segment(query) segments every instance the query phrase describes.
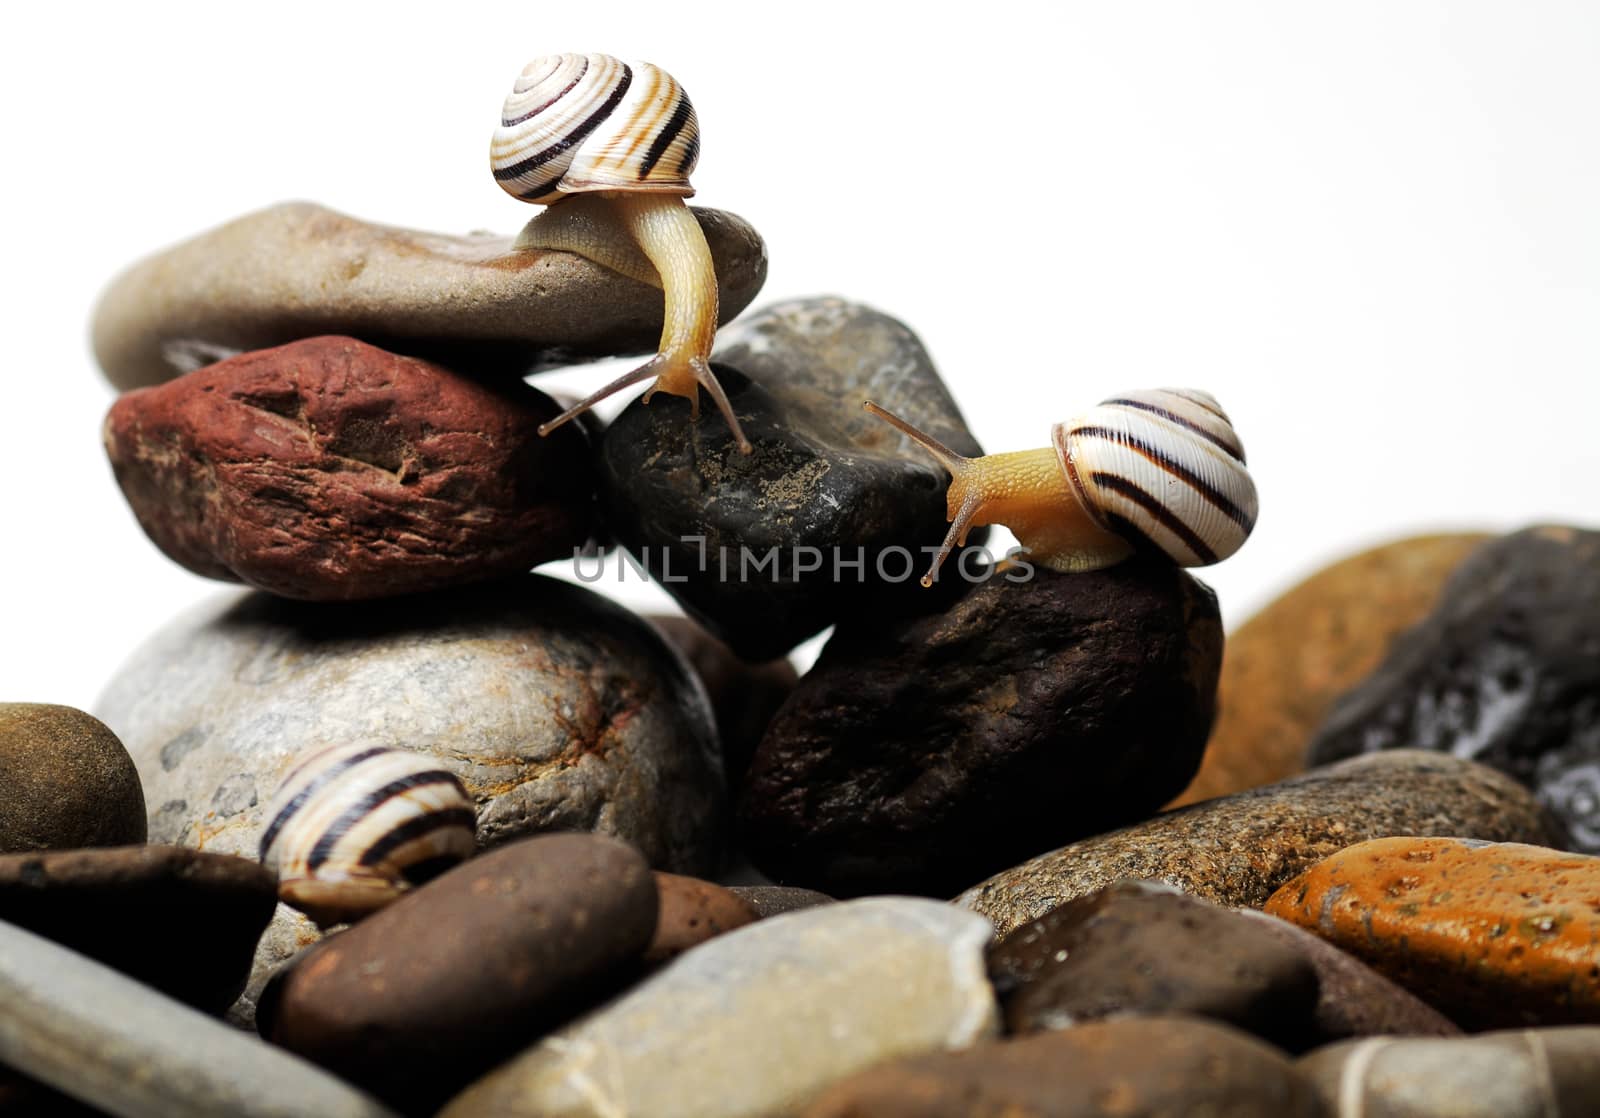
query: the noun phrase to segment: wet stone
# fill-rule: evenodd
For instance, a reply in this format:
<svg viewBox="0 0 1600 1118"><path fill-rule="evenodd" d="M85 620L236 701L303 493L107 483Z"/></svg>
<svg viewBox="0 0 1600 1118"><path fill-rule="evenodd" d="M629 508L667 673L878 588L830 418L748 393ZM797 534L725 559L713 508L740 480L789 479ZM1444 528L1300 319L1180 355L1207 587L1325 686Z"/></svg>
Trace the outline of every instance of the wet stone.
<svg viewBox="0 0 1600 1118"><path fill-rule="evenodd" d="M276 879L253 860L171 846L157 845L0 856L0 918L95 959L207 1012L222 1013L244 989L258 940L277 907Z"/></svg>
<svg viewBox="0 0 1600 1118"><path fill-rule="evenodd" d="M1445 838L1401 838L1371 841L1345 849L1285 884L1268 902L1266 911L1307 929L1348 951L1470 1029L1565 1024L1600 1024L1600 859L1516 843L1478 844Z"/></svg>
<svg viewBox="0 0 1600 1118"><path fill-rule="evenodd" d="M655 929L643 958L650 963L665 962L709 940L759 919L760 915L752 904L729 890L709 882L679 875L655 873L659 899L659 913Z"/></svg>
<svg viewBox="0 0 1600 1118"><path fill-rule="evenodd" d="M924 547L937 547L945 535L947 474L908 439L862 410L869 399L903 416L962 454L982 453L921 343L901 322L866 307L835 298L814 298L769 306L724 331L715 354L718 375L754 452L740 455L720 414L708 405L691 424L686 400L668 397L630 404L607 430L600 447L601 497L608 528L689 614L748 661L781 657L801 641L856 611L881 608L887 585L922 592L921 603L934 601L912 578L927 568ZM968 540L975 547L985 538L980 528Z"/></svg>
<svg viewBox="0 0 1600 1118"><path fill-rule="evenodd" d="M843 895L878 892L949 894L1030 854L1150 815L1182 788L1197 767L1212 714L1223 635L1212 591L1170 564L1129 562L1101 571L1067 575L1036 567L1027 581L1002 574L970 587L945 611L891 621L876 617L842 622L819 659L775 717L752 762L738 806L742 842L753 863L774 880Z"/></svg>
<svg viewBox="0 0 1600 1118"><path fill-rule="evenodd" d="M1271 785L1171 811L1141 823L1066 846L1005 871L963 893L958 902L990 918L1002 935L1059 905L1123 878L1163 881L1187 893L1219 904L1259 907L1286 881L1352 843L1394 835L1462 835L1493 841L1546 842L1558 828L1525 788L1493 769L1451 757L1419 751L1398 751L1353 759Z"/></svg>
<svg viewBox="0 0 1600 1118"><path fill-rule="evenodd" d="M109 846L146 840L145 801L136 769L121 741L106 725L85 713L66 706L32 703L0 703L0 853Z"/></svg>
<svg viewBox="0 0 1600 1118"><path fill-rule="evenodd" d="M1310 1046L1316 1035L1310 1022L1317 997L1317 975L1303 952L1270 935L1236 913L1150 882L1126 881L1068 903L1015 930L989 949L988 966L1001 997L1008 1032L1024 1033L1067 1028L1117 1015L1181 1013L1217 1019L1293 1051Z"/></svg>
<svg viewBox="0 0 1600 1118"><path fill-rule="evenodd" d="M885 1064L838 1084L803 1111L803 1118L1107 1118L1111 1115L1150 1118L1324 1118L1324 1112L1310 1086L1279 1051L1237 1030L1197 1018L1125 1018Z"/></svg>
<svg viewBox="0 0 1600 1118"><path fill-rule="evenodd" d="M1480 534L1452 534L1405 538L1342 559L1291 588L1228 635L1218 692L1218 716L1199 772L1174 807L1275 782L1305 770L1305 746L1337 698L1375 670L1397 636L1429 614L1449 576L1473 550L1492 537Z"/></svg>
<svg viewBox="0 0 1600 1118"><path fill-rule="evenodd" d="M262 349L325 333L352 335L384 348L516 378L533 365L580 357L653 351L661 335L662 292L571 253L512 249L513 236L435 234L374 224L309 203L295 201L252 213L142 260L114 280L101 297L92 324L94 353L110 382L122 390L156 384L241 351ZM748 223L722 211L695 209L717 268L722 322L729 321L754 298L766 277L766 247Z"/></svg>
<svg viewBox="0 0 1600 1118"><path fill-rule="evenodd" d="M1484 544L1455 570L1431 615L1396 641L1379 668L1337 702L1310 742L1309 755L1314 764L1375 750L1419 747L1471 758L1504 771L1535 790L1567 827L1569 849L1600 854L1600 532L1564 527L1540 527L1514 533Z"/></svg>
<svg viewBox="0 0 1600 1118"><path fill-rule="evenodd" d="M258 1025L269 1039L372 1091L406 1113L430 1114L457 1089L609 991L609 983L643 953L657 924L657 887L642 857L621 842L592 835L565 834L526 839L472 859L306 952L276 981Z"/></svg>
<svg viewBox="0 0 1600 1118"><path fill-rule="evenodd" d="M560 413L555 401L517 381L490 387L431 363L390 353L348 337L319 337L231 358L162 385L122 395L106 417L105 443L117 480L146 533L170 558L197 574L243 582L292 598L331 600L389 597L517 573L552 559L570 557L590 534L593 483L587 440L573 427L539 438L537 426Z"/></svg>

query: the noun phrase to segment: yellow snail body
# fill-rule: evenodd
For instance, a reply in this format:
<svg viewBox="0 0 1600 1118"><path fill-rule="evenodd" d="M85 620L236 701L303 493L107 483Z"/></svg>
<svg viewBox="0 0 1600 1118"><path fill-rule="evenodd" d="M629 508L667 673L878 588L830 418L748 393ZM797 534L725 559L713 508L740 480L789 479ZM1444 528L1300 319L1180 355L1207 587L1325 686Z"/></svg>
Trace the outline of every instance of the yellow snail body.
<svg viewBox="0 0 1600 1118"><path fill-rule="evenodd" d="M1246 467L1244 449L1226 414L1211 395L1194 389L1155 389L1122 394L1052 428L1051 447L966 459L871 402L865 407L931 452L953 475L946 502L952 527L922 584L930 585L950 550L963 542L972 526L999 523L1011 529L1034 563L1068 573L1096 569L1122 561L1141 549L1159 551L1182 567L1201 566L1222 561L1240 548L1253 528L1259 507L1255 487Z"/></svg>
<svg viewBox="0 0 1600 1118"><path fill-rule="evenodd" d="M261 863L279 876L280 899L305 912L322 926L357 919L394 900L406 889L471 856L475 849L476 814L472 800L458 779L427 756L384 746L349 745L321 750L304 759L282 782L267 812L268 823L260 841Z"/></svg>
<svg viewBox="0 0 1600 1118"><path fill-rule="evenodd" d="M496 181L515 198L552 207L526 226L516 246L576 252L625 275L663 288L665 304L663 331L656 358L611 383L539 429L544 435L626 386L655 377L644 401L659 391L688 398L697 417L699 389L705 388L721 411L743 454L752 450L708 362L718 320L718 287L709 248L697 220L683 201L694 192L689 180L699 152L699 129L693 107L678 82L649 63L625 63L604 54L559 54L539 57L525 67L507 99L491 143L491 167Z"/></svg>

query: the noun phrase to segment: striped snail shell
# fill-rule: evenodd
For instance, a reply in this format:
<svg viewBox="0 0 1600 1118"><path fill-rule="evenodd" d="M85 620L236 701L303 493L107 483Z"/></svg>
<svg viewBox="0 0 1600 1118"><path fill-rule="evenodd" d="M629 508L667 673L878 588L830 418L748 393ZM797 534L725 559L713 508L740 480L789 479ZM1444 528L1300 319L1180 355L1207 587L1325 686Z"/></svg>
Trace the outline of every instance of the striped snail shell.
<svg viewBox="0 0 1600 1118"><path fill-rule="evenodd" d="M501 122L491 142L491 165L495 179L510 194L528 202L550 204L566 194L597 191L638 191L691 196L694 192L688 180L699 155L699 131L694 109L682 87L668 73L649 63L626 63L605 54L565 54L545 55L527 64L504 104Z"/></svg>
<svg viewBox="0 0 1600 1118"><path fill-rule="evenodd" d="M321 749L302 760L282 782L267 812L268 824L260 839L260 861L279 878L280 899L304 911L321 925L356 919L392 901L405 890L470 857L475 851L476 814L472 800L459 780L431 759L405 750L357 744Z"/></svg>
<svg viewBox="0 0 1600 1118"><path fill-rule="evenodd" d="M1080 502L1100 526L1136 544L1152 546L1183 567L1218 563L1238 550L1251 532L1259 510L1256 489L1246 468L1244 448L1227 416L1212 396L1201 390L1168 388L1131 392L1108 399L1082 415L1052 427L1052 440L1060 465Z"/></svg>

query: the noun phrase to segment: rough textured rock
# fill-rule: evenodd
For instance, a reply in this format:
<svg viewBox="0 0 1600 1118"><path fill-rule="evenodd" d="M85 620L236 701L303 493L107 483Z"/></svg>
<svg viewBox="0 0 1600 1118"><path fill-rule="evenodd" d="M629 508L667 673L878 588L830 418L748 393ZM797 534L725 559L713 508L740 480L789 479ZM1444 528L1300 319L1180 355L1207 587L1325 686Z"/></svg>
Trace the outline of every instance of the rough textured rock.
<svg viewBox="0 0 1600 1118"><path fill-rule="evenodd" d="M1066 1030L885 1064L836 1085L803 1112L803 1118L1202 1118L1324 1118L1316 1096L1281 1053L1241 1032L1196 1018L1145 1018L1092 1023Z"/></svg>
<svg viewBox="0 0 1600 1118"><path fill-rule="evenodd" d="M1600 859L1512 843L1480 845L1453 839L1399 838L1371 841L1345 849L1285 884L1267 903L1266 911L1314 932L1361 959L1469 1028L1521 1025L1600 1024Z"/></svg>
<svg viewBox="0 0 1600 1118"><path fill-rule="evenodd" d="M1037 567L1027 582L998 577L971 587L945 612L889 622L877 617L841 623L822 655L772 722L748 773L738 806L743 845L755 865L774 879L832 893L921 892L944 896L1039 850L1149 816L1183 786L1197 766L1210 724L1223 637L1212 592L1171 564L1128 562L1103 571L1066 575Z"/></svg>
<svg viewBox="0 0 1600 1118"><path fill-rule="evenodd" d="M1305 746L1335 700L1376 668L1396 637L1431 611L1449 575L1475 548L1492 537L1481 534L1450 534L1407 538L1367 550L1333 563L1290 589L1228 635L1219 685L1217 717L1200 770L1174 807L1279 781L1304 769Z"/></svg>
<svg viewBox="0 0 1600 1118"><path fill-rule="evenodd" d="M1483 545L1455 571L1429 618L1398 639L1376 672L1337 702L1310 743L1309 754L1315 764L1373 750L1420 747L1471 758L1508 773L1532 788L1568 827L1572 849L1600 854L1600 532L1544 526L1515 533Z"/></svg>
<svg viewBox="0 0 1600 1118"><path fill-rule="evenodd" d="M146 839L145 801L135 766L116 734L88 714L66 706L31 703L0 703L0 853L140 843Z"/></svg>
<svg viewBox="0 0 1600 1118"><path fill-rule="evenodd" d="M1436 1010L1352 956L1315 935L1284 920L1253 909L1238 908L1233 911L1252 920L1264 932L1302 952L1315 971L1318 979L1317 1003L1314 1012L1315 1030L1324 1043L1355 1037L1389 1035L1450 1037L1460 1035L1462 1029Z"/></svg>
<svg viewBox="0 0 1600 1118"><path fill-rule="evenodd" d="M16 927L0 923L0 1063L124 1118L306 1118L393 1118L387 1108L308 1063L195 1011L102 965Z"/></svg>
<svg viewBox="0 0 1600 1118"><path fill-rule="evenodd" d="M716 354L719 378L755 452L740 455L721 416L711 406L691 425L685 399L657 398L648 407L636 400L607 428L600 450L601 493L606 525L690 614L747 660L773 659L853 611L881 609L888 587L919 592L921 605L936 601L914 581L927 567L923 547L937 547L945 534L947 474L922 450L861 407L869 399L906 418L963 455L982 453L917 337L890 316L835 298L814 298L771 306L724 331ZM960 587L954 558L944 585ZM979 529L968 540L975 547L985 536Z"/></svg>
<svg viewBox="0 0 1600 1118"><path fill-rule="evenodd" d="M750 902L718 885L685 876L657 873L655 877L660 903L656 926L644 956L646 962L657 963L664 962L718 936L760 919L760 915Z"/></svg>
<svg viewBox="0 0 1600 1118"><path fill-rule="evenodd" d="M655 1118L762 1118L788 1114L828 1083L882 1060L929 1050L964 1046L996 1031L995 1002L983 969L982 950L991 933L986 922L945 904L909 898L878 898L813 909L741 928L688 953L618 1000L549 1037L461 1094L440 1118L606 1118L618 1114L648 1114Z"/></svg>
<svg viewBox="0 0 1600 1118"><path fill-rule="evenodd" d="M1013 1034L1062 1029L1117 1015L1191 1014L1222 1021L1292 1050L1310 1046L1315 1037L1311 1021L1317 998L1317 976L1305 954L1230 911L1150 882L1124 881L1068 903L1015 930L989 949L989 971L1001 996L1007 1030Z"/></svg>
<svg viewBox="0 0 1600 1118"><path fill-rule="evenodd" d="M706 688L715 715L730 787L737 787L771 719L797 684L798 672L786 657L754 664L739 659L732 649L694 622L677 616L650 616L650 620L687 659Z"/></svg>
<svg viewBox="0 0 1600 1118"><path fill-rule="evenodd" d="M320 334L349 334L390 349L474 368L498 367L514 378L537 360L652 351L661 334L662 293L570 253L512 250L513 237L481 233L453 236L379 226L306 202L293 201L250 214L144 259L115 279L99 300L92 324L94 353L111 383L124 390L155 384L237 351L265 348ZM722 321L729 321L754 298L766 276L766 248L752 227L730 213L696 209L717 267Z"/></svg>
<svg viewBox="0 0 1600 1118"><path fill-rule="evenodd" d="M1297 1067L1325 1102L1329 1118L1591 1118L1600 1094L1600 1028L1568 1027L1493 1033L1462 1039L1375 1038L1332 1045L1302 1058Z"/></svg>
<svg viewBox="0 0 1600 1118"><path fill-rule="evenodd" d="M678 657L642 619L582 588L533 574L514 579L388 603L296 603L257 594L206 604L150 639L109 686L98 709L127 742L147 786L153 840L254 857L268 801L297 756L312 748L357 743L413 749L435 757L462 779L479 804L478 840L485 846L545 831L595 831L628 840L657 868L705 876L715 870L724 833L725 791L704 691ZM309 925L284 911L264 940L252 992L270 967L310 940Z"/></svg>
<svg viewBox="0 0 1600 1118"><path fill-rule="evenodd" d="M755 886L737 885L729 887L729 891L749 903L762 919L835 902L835 898L813 890L779 886Z"/></svg>
<svg viewBox="0 0 1600 1118"><path fill-rule="evenodd" d="M461 1087L606 992L609 979L641 956L657 923L657 887L643 859L627 845L597 835L547 835L517 842L464 863L344 932L331 936L301 956L283 976L260 1022L268 1038L367 1089L406 1113L429 1114Z"/></svg>
<svg viewBox="0 0 1600 1118"><path fill-rule="evenodd" d="M1557 826L1522 786L1490 768L1438 754L1407 750L1354 759L1269 786L1167 812L1148 821L1046 853L963 892L958 902L989 917L1002 935L1067 901L1092 892L1120 878L1162 880L1190 894L1221 904L1261 907L1281 884L1344 847L1373 838L1410 834L1463 835L1494 841L1547 842Z"/></svg>
<svg viewBox="0 0 1600 1118"><path fill-rule="evenodd" d="M146 533L172 560L201 575L242 581L287 597L326 600L386 597L521 572L553 558L569 558L590 534L594 480L586 438L571 425L540 439L536 427L560 413L554 400L519 382L489 387L433 364L393 354L348 337L318 337L225 360L160 386L127 393L114 404L105 422L105 445L118 481Z"/></svg>
<svg viewBox="0 0 1600 1118"><path fill-rule="evenodd" d="M246 859L159 845L0 856L0 918L93 958L203 1010L217 1014L227 1009L243 990L258 940L277 907L275 878L258 864Z"/></svg>

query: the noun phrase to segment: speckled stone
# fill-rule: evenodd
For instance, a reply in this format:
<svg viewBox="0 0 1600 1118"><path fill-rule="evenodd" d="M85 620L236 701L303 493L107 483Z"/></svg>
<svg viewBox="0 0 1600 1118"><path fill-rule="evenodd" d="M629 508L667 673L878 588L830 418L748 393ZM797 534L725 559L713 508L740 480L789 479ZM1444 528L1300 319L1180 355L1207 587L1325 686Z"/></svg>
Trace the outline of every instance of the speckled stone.
<svg viewBox="0 0 1600 1118"><path fill-rule="evenodd" d="M117 736L104 724L84 712L65 706L31 703L0 703L0 853L141 843L146 839L145 801L135 766Z"/></svg>
<svg viewBox="0 0 1600 1118"><path fill-rule="evenodd" d="M1481 546L1453 573L1432 614L1398 640L1372 675L1338 700L1309 744L1308 755L1315 764L1374 750L1426 748L1490 764L1532 788L1568 829L1567 848L1600 855L1600 532L1553 526L1518 531Z"/></svg>
<svg viewBox="0 0 1600 1118"><path fill-rule="evenodd" d="M1356 1037L1383 1035L1450 1037L1461 1035L1461 1029L1438 1011L1344 951L1296 925L1254 909L1239 908L1232 911L1251 919L1261 930L1302 953L1317 974L1317 1002L1313 1015L1316 1032L1323 1044Z"/></svg>
<svg viewBox="0 0 1600 1118"><path fill-rule="evenodd" d="M1272 783L1303 771L1305 746L1336 698L1367 676L1378 665L1398 634L1423 619L1434 606L1447 579L1467 555L1492 536L1480 534L1451 534L1413 537L1378 546L1335 562L1287 591L1228 635L1218 692L1218 714L1200 770L1174 807Z"/></svg>
<svg viewBox="0 0 1600 1118"><path fill-rule="evenodd" d="M1600 859L1513 843L1478 845L1447 838L1426 839L1400 837L1362 843L1339 852L1281 887L1267 903L1266 911L1312 931L1364 961L1469 1028L1523 1025L1600 1024Z"/></svg>
<svg viewBox="0 0 1600 1118"><path fill-rule="evenodd" d="M760 919L760 915L750 902L725 888L699 879L657 872L655 876L660 905L655 929L644 955L645 962L653 963L664 962L725 933Z"/></svg>
<svg viewBox="0 0 1600 1118"><path fill-rule="evenodd" d="M1490 1033L1462 1039L1375 1038L1332 1045L1304 1057L1297 1066L1326 1104L1328 1118L1594 1118L1600 1093L1600 1028L1566 1027Z"/></svg>
<svg viewBox="0 0 1600 1118"><path fill-rule="evenodd" d="M599 440L602 516L618 540L685 610L745 660L774 659L844 617L885 610L887 598L909 597L924 609L940 600L915 581L927 567L926 547L937 547L946 533L947 474L923 449L862 409L872 399L965 455L982 453L919 339L902 322L860 304L825 296L764 307L722 332L715 356L719 380L754 451L741 455L716 407L702 406L698 423L690 422L688 401L669 397L630 403ZM961 587L954 557L944 589ZM981 545L988 530L979 527L968 539Z"/></svg>
<svg viewBox="0 0 1600 1118"><path fill-rule="evenodd" d="M1124 881L1068 903L1011 932L988 951L990 974L1001 996L1007 1030L1015 1034L1067 1028L1117 1015L1191 1014L1225 1022L1293 1051L1310 1045L1315 1037L1311 1018L1317 998L1317 976L1305 954L1230 911L1151 882Z"/></svg>
<svg viewBox="0 0 1600 1118"><path fill-rule="evenodd" d="M608 1118L620 1114L670 1118L775 1118L792 1112L825 1085L877 1062L914 1053L968 1045L996 1031L996 1009L981 955L992 932L985 921L940 902L906 898L877 898L816 908L741 928L687 953L623 997L547 1038L464 1092L443 1111L440 1118Z"/></svg>
<svg viewBox="0 0 1600 1118"><path fill-rule="evenodd" d="M741 845L755 866L774 880L842 895L894 892L945 896L1038 851L1148 817L1184 785L1198 764L1212 716L1223 637L1214 593L1171 563L1129 562L1101 571L1067 575L1037 567L1026 582L999 576L967 588L949 608L891 621L870 615L841 622L817 662L771 722L740 792L737 811Z"/></svg>
<svg viewBox="0 0 1600 1118"><path fill-rule="evenodd" d="M513 237L481 233L455 237L372 224L307 202L291 202L254 212L138 262L113 281L99 300L92 323L94 353L109 380L121 390L155 384L239 351L265 348L320 334L348 334L387 349L516 376L540 360L652 351L660 338L662 293L571 253L512 249ZM750 226L730 213L695 209L717 267L722 321L729 321L755 297L765 279L767 261L764 243Z"/></svg>
<svg viewBox="0 0 1600 1118"><path fill-rule="evenodd" d="M0 924L0 1063L124 1118L340 1118L394 1118L389 1109L308 1063L185 1006L102 965L12 925Z"/></svg>
<svg viewBox="0 0 1600 1118"><path fill-rule="evenodd" d="M474 1078L608 992L609 979L640 958L657 924L657 886L639 853L619 842L595 835L561 834L519 841L467 861L344 932L330 936L301 956L278 980L260 1023L269 1039L367 1089L405 1113L428 1114Z"/></svg>
<svg viewBox="0 0 1600 1118"><path fill-rule="evenodd" d="M1524 787L1490 768L1442 755L1417 751L1397 751L1331 765L1279 783L1171 811L1147 821L1050 852L1004 872L963 893L957 902L990 917L1002 935L1067 901L1092 892L1120 878L1162 880L1190 894L1221 904L1260 907L1283 882L1347 846L1376 837L1410 834L1457 834L1490 840L1548 842L1556 826Z"/></svg>
<svg viewBox="0 0 1600 1118"><path fill-rule="evenodd" d="M735 885L729 887L729 891L749 903L762 919L831 903L835 903L836 899L820 892L796 887Z"/></svg>
<svg viewBox="0 0 1600 1118"><path fill-rule="evenodd" d="M253 860L171 846L138 846L0 856L0 918L96 959L200 1009L218 1014L228 1009L244 988L259 938L277 907L277 881Z"/></svg>
<svg viewBox="0 0 1600 1118"><path fill-rule="evenodd" d="M461 779L478 804L481 846L546 831L595 831L629 841L657 868L704 876L716 869L725 831L725 792L708 702L686 665L645 621L582 587L535 575L388 603L297 603L257 594L208 603L170 625L138 651L105 691L98 710L126 741L147 787L153 840L254 857L269 799L297 757L308 749L356 743L412 749L435 757ZM309 924L284 913L265 938L249 997L273 966L309 940Z"/></svg>
<svg viewBox="0 0 1600 1118"><path fill-rule="evenodd" d="M835 1085L803 1112L803 1118L1325 1118L1315 1093L1280 1052L1242 1032L1200 1019L1176 1017L1121 1019L885 1064Z"/></svg>

